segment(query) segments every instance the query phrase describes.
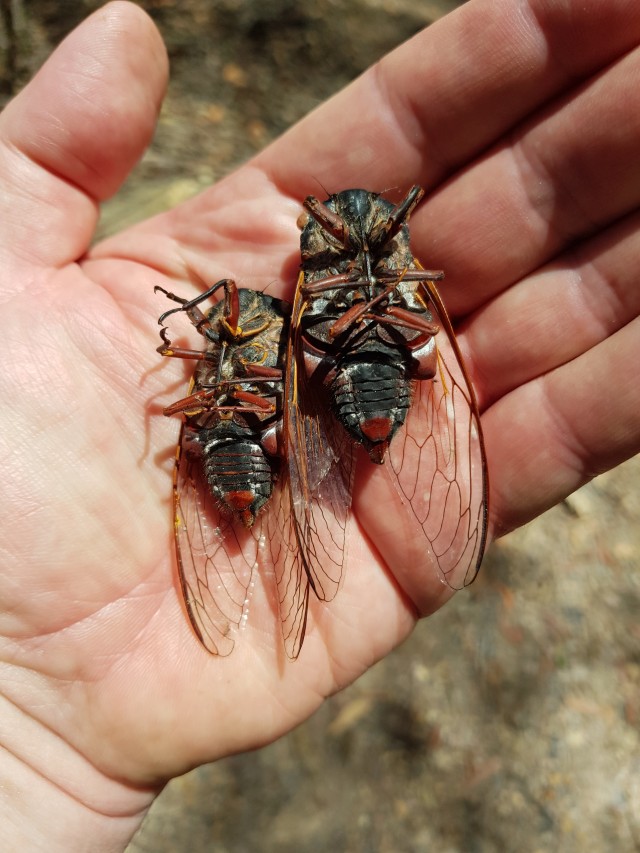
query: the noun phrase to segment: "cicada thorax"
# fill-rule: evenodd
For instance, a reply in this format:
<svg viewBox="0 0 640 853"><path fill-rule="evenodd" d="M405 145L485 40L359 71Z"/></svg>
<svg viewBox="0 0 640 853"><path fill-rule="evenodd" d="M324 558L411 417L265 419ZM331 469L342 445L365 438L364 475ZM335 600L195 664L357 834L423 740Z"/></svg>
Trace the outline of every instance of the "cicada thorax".
<svg viewBox="0 0 640 853"><path fill-rule="evenodd" d="M186 413L184 450L194 458L198 456L211 492L222 508L231 513L247 527L252 527L258 514L269 501L280 470L280 434L282 415L282 381L253 382L259 368L277 368L281 365L286 344L285 319L274 300L249 290L239 290L240 314L240 330L235 339L226 326L222 303L215 306L207 316L215 340L209 339L208 358L201 361L195 373L191 393L213 391L206 408Z"/></svg>
<svg viewBox="0 0 640 853"><path fill-rule="evenodd" d="M404 223L388 241L372 246L371 236L396 208L391 202L363 190L349 190L332 197L324 205L350 227L349 245L342 242L314 219L310 218L301 234L303 283L307 288L307 306L300 320L306 369L309 376L320 370L335 415L352 437L366 449L373 462L382 463L389 443L405 421L411 403L414 380L434 377L436 370L436 351L433 335L389 322L394 310L409 312L429 324L434 320L427 297L416 281L403 281L403 275L418 268L410 251L408 226ZM332 279L349 277L330 288ZM365 314L358 315L358 305L367 306Z"/></svg>

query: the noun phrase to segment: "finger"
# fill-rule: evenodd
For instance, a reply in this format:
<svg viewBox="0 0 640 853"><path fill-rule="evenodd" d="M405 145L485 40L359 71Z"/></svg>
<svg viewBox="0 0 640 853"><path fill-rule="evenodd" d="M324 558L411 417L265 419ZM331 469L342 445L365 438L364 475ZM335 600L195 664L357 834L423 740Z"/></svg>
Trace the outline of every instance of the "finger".
<svg viewBox="0 0 640 853"><path fill-rule="evenodd" d="M449 308L454 314L489 299L563 250L633 211L640 202L640 173L637 167L637 152L640 145L640 118L629 106L636 98L640 67L640 48L579 89L548 107L514 135L509 144L500 144L430 199L413 223L414 240L431 239L432 251L427 259L429 266L442 267L448 275L444 287Z"/></svg>
<svg viewBox="0 0 640 853"><path fill-rule="evenodd" d="M604 341L640 314L640 289L637 285L637 259L640 254L640 214L636 213L574 250L569 251L496 298L471 320L464 333L465 351L473 353L473 370L483 409L512 390L570 361Z"/></svg>
<svg viewBox="0 0 640 853"><path fill-rule="evenodd" d="M637 380L637 367L639 360L640 319L636 319L600 345L560 368L518 389L500 400L483 415L483 425L491 474L491 509L493 518L497 520L497 534L503 533L524 523L552 506L599 473L613 467L637 452L640 433L640 392Z"/></svg>
<svg viewBox="0 0 640 853"><path fill-rule="evenodd" d="M418 179L430 188L550 99L600 69L633 47L640 37L640 10L635 0L595 0L554 3L537 0L516 4L508 0L485 2L474 0L436 23L384 59L318 111L312 114L266 151L256 160L289 195L316 190L318 181L331 190L357 185L372 189L414 183Z"/></svg>
<svg viewBox="0 0 640 853"><path fill-rule="evenodd" d="M45 265L61 265L78 258L86 250L98 219L97 203L113 194L141 155L151 137L167 79L166 54L160 36L148 16L132 3L114 2L102 8L78 27L59 47L28 86L0 115L0 173L4 185L0 195L1 245L22 260ZM8 286L17 286L14 278Z"/></svg>

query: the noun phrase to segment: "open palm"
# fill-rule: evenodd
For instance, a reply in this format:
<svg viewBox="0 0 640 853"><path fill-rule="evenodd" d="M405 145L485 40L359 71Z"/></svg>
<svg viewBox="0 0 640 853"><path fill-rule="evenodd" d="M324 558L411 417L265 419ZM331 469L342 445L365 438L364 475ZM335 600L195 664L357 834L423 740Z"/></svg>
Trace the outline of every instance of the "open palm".
<svg viewBox="0 0 640 853"><path fill-rule="evenodd" d="M638 451L640 416L637 262L640 244L639 120L629 109L640 68L640 12L629 1L576 3L572 12L533 1L516 9L506 2L500 21L475 1L415 38L236 173L192 201L89 249L100 200L114 193L148 142L166 82L165 52L150 21L136 6L117 2L95 14L67 40L0 120L2 246L0 331L3 347L1 435L5 521L2 532L0 643L6 712L15 722L9 748L19 760L91 810L130 815L146 807L155 785L195 764L267 742L305 719L327 695L350 682L407 636L417 618L442 604L442 586L426 584L392 553L378 551L380 515L365 487L355 498L356 527L343 589L329 607L313 601L304 652L295 664L283 659L268 589L257 583L247 632L230 658L212 658L198 645L185 620L176 584L170 517L170 474L178 424L160 417L161 407L184 394L185 365L159 359L156 318L167 306L153 285L192 295L189 270L209 282L225 277L291 300L296 279L299 201L321 182L331 189L424 185L432 195L411 219L414 252L427 266L447 271L443 297L461 329L460 340L480 400L491 476L491 532L495 536L534 517L596 474ZM482 29L482 39L468 40L464 33Z"/></svg>

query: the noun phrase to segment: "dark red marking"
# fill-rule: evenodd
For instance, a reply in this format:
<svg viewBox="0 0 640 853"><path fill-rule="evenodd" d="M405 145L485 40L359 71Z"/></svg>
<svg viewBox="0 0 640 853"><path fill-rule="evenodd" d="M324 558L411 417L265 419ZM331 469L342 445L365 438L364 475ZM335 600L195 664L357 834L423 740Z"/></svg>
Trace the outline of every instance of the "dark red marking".
<svg viewBox="0 0 640 853"><path fill-rule="evenodd" d="M388 439L392 430L392 420L387 417L379 417L369 419L361 424L361 431L371 442L380 442Z"/></svg>

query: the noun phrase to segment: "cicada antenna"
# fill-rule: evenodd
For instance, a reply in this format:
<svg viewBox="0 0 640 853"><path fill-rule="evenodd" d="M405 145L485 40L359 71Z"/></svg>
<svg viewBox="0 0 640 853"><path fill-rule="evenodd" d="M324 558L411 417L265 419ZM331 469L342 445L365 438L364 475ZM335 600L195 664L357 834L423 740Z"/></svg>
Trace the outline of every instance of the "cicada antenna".
<svg viewBox="0 0 640 853"><path fill-rule="evenodd" d="M332 193L328 190L320 180L320 179L314 176L312 176L314 180L326 195L326 196L331 197Z"/></svg>

